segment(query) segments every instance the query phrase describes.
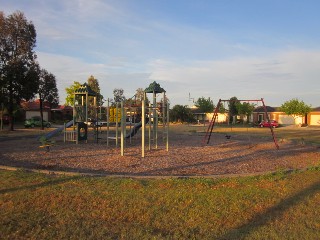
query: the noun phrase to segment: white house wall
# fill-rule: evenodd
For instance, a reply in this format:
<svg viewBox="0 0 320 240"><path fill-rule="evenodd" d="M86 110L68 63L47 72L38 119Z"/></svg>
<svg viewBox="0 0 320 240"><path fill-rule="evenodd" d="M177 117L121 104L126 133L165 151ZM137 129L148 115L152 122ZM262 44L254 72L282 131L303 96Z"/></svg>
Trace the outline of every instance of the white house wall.
<svg viewBox="0 0 320 240"><path fill-rule="evenodd" d="M26 111L26 119L29 119L33 117L38 116L40 117L40 112L38 111ZM43 119L46 121L48 121L48 112L43 112Z"/></svg>
<svg viewBox="0 0 320 240"><path fill-rule="evenodd" d="M227 122L227 116L229 115L225 114L219 113L218 114L216 121L218 123L222 123ZM211 120L213 116L213 113L206 113L206 120L212 121Z"/></svg>

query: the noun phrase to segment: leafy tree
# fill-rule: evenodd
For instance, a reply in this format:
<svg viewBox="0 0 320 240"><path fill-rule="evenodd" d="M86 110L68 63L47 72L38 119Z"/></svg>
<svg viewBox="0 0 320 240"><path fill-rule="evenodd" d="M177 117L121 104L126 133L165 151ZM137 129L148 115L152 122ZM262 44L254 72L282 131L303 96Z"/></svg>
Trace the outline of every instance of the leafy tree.
<svg viewBox="0 0 320 240"><path fill-rule="evenodd" d="M40 101L40 113L42 122L41 127L42 131L44 129L43 122L43 102L45 101L49 102L50 106L50 108L55 107L57 106L59 102L58 91L56 84L56 80L55 76L51 73L44 69L41 69L40 73L39 86L38 92Z"/></svg>
<svg viewBox="0 0 320 240"><path fill-rule="evenodd" d="M94 78L95 77L91 75L88 79L87 82L88 82L88 86L97 94L96 99L98 105L103 104L103 95L101 95L100 88L99 84L98 79ZM93 100L90 100L90 101L93 106Z"/></svg>
<svg viewBox="0 0 320 240"><path fill-rule="evenodd" d="M295 119L299 117L303 117L309 113L310 113L311 109L311 105L308 105L303 102L305 101L300 101L296 98L295 98L288 101L287 101L280 106L280 111L284 112L288 115L293 117Z"/></svg>
<svg viewBox="0 0 320 240"><path fill-rule="evenodd" d="M169 117L171 122L191 122L195 121L195 120L190 108L187 106L179 105L175 105L170 111Z"/></svg>
<svg viewBox="0 0 320 240"><path fill-rule="evenodd" d="M117 88L113 90L114 98L114 102L117 103L118 103L125 100L124 91L123 89L119 88L119 89Z"/></svg>
<svg viewBox="0 0 320 240"><path fill-rule="evenodd" d="M74 104L74 94L75 90L77 90L81 85L81 83L77 81L73 81L75 82L69 87L65 88L67 96L66 97L65 101L65 105L73 106Z"/></svg>
<svg viewBox="0 0 320 240"><path fill-rule="evenodd" d="M201 112L206 113L213 112L213 110L215 107L212 100L211 101L210 97L207 99L203 97L199 98L198 99L195 103L195 106L198 107Z"/></svg>
<svg viewBox="0 0 320 240"><path fill-rule="evenodd" d="M234 116L238 115L238 112L237 105L239 102L237 98L238 97L233 97L229 99L229 122L232 123L233 117Z"/></svg>
<svg viewBox="0 0 320 240"><path fill-rule="evenodd" d="M36 62L36 55L33 49L34 49L36 42L36 31L32 22L28 22L23 13L19 11L17 11L5 18L4 12L0 12L0 87L2 90L3 95L2 99L8 107L8 113L10 117L10 130L13 130L13 111L15 106L19 105L22 99L29 100L33 98L37 92L39 83L38 66Z"/></svg>
<svg viewBox="0 0 320 240"><path fill-rule="evenodd" d="M237 110L238 114L243 115L245 115L247 118L247 123L249 122L249 118L255 108L255 105L253 104L247 103L249 102L245 102L241 103L239 101L236 105Z"/></svg>
<svg viewBox="0 0 320 240"><path fill-rule="evenodd" d="M135 97L135 101L138 103L141 103L144 98L145 92L144 94L144 89L142 88L138 88L136 91ZM146 97L147 99L147 96Z"/></svg>
<svg viewBox="0 0 320 240"><path fill-rule="evenodd" d="M227 110L221 102L219 108L219 113L222 113L223 114L227 112Z"/></svg>

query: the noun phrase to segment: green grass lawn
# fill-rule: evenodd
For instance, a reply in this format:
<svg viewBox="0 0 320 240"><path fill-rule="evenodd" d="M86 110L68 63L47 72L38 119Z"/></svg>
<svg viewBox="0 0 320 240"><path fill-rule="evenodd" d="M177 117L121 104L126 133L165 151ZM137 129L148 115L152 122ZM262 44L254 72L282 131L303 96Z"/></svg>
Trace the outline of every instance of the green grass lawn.
<svg viewBox="0 0 320 240"><path fill-rule="evenodd" d="M202 178L134 179L126 178L70 176L46 175L21 171L0 171L0 239L319 239L320 233L320 166L308 170L288 173L282 172L256 177L210 179Z"/></svg>

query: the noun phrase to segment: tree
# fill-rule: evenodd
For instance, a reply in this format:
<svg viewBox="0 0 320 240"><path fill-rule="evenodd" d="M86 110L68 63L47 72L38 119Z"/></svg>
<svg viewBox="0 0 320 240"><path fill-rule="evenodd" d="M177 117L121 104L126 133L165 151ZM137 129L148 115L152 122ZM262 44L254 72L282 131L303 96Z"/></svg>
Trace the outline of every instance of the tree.
<svg viewBox="0 0 320 240"><path fill-rule="evenodd" d="M238 115L237 105L239 102L237 98L238 97L233 97L229 99L229 123L232 123L233 119L233 115L234 116Z"/></svg>
<svg viewBox="0 0 320 240"><path fill-rule="evenodd" d="M69 87L65 88L67 96L66 97L65 101L65 105L73 106L74 104L74 96L75 90L77 90L81 86L80 82L76 81L74 81L72 85Z"/></svg>
<svg viewBox="0 0 320 240"><path fill-rule="evenodd" d="M124 91L124 90L120 88L118 90L117 88L113 90L114 98L115 103L118 103L125 100Z"/></svg>
<svg viewBox="0 0 320 240"><path fill-rule="evenodd" d="M195 120L190 108L187 106L179 105L175 105L170 111L169 118L170 116L170 121L179 122L191 122L195 121Z"/></svg>
<svg viewBox="0 0 320 240"><path fill-rule="evenodd" d="M88 78L87 83L88 81L88 85L95 93L96 91L97 97L96 95L96 100L98 104L98 105L102 105L103 103L103 96L101 95L100 88L99 84L98 79L94 78L94 76L92 75ZM91 99L90 101L93 106L93 103Z"/></svg>
<svg viewBox="0 0 320 240"><path fill-rule="evenodd" d="M36 43L36 32L32 22L28 22L23 13L19 11L17 11L5 18L4 12L0 12L0 86L5 99L4 100L8 107L8 112L10 120L10 130L13 130L13 110L15 106L19 105L22 99L29 100L33 98L37 92L39 84L38 66L36 62L36 55L33 50Z"/></svg>
<svg viewBox="0 0 320 240"><path fill-rule="evenodd" d="M243 115L245 115L247 120L247 123L249 123L249 118L255 108L255 105L253 104L247 103L249 102L245 102L241 103L239 101L236 105L237 110L238 114Z"/></svg>
<svg viewBox="0 0 320 240"><path fill-rule="evenodd" d="M206 113L213 112L213 110L215 107L212 100L211 101L210 97L207 99L203 97L199 98L198 99L195 103L195 106L198 107L201 112Z"/></svg>
<svg viewBox="0 0 320 240"><path fill-rule="evenodd" d="M41 122L41 127L42 131L44 129L43 122L43 102L45 101L49 102L50 106L50 108L55 107L57 106L59 102L58 91L56 84L56 79L54 75L46 70L41 68L40 72L39 85L38 95L39 93L40 107L40 112L42 123Z"/></svg>
<svg viewBox="0 0 320 240"><path fill-rule="evenodd" d="M305 101L300 101L296 98L295 98L288 101L287 101L280 106L280 111L284 112L288 115L293 117L295 119L299 117L303 117L309 113L310 113L311 109L311 105L308 105L303 102Z"/></svg>

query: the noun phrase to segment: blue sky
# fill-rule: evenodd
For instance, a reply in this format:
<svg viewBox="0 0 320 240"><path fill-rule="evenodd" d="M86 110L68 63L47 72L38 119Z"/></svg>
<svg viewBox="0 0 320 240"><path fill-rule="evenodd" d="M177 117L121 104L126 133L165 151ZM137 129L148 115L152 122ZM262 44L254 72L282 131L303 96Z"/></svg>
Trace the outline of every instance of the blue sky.
<svg viewBox="0 0 320 240"><path fill-rule="evenodd" d="M126 97L133 97L137 88L146 88L151 82L156 81L165 89L172 104L192 105L188 98L190 93L192 98L210 97L216 105L219 98L226 99L235 96L241 99L265 99L266 104L279 107L284 101L297 98L315 107L320 106L320 27L320 1L302 0L156 0L49 0L45 1L41 0L0 0L1 9L7 15L17 10L24 12L28 20L33 22L37 31L37 45L36 50L40 66L56 75L61 103L64 103L65 89L75 81L86 82L91 74L99 80L101 91L105 98L113 98L113 89L122 88Z"/></svg>

